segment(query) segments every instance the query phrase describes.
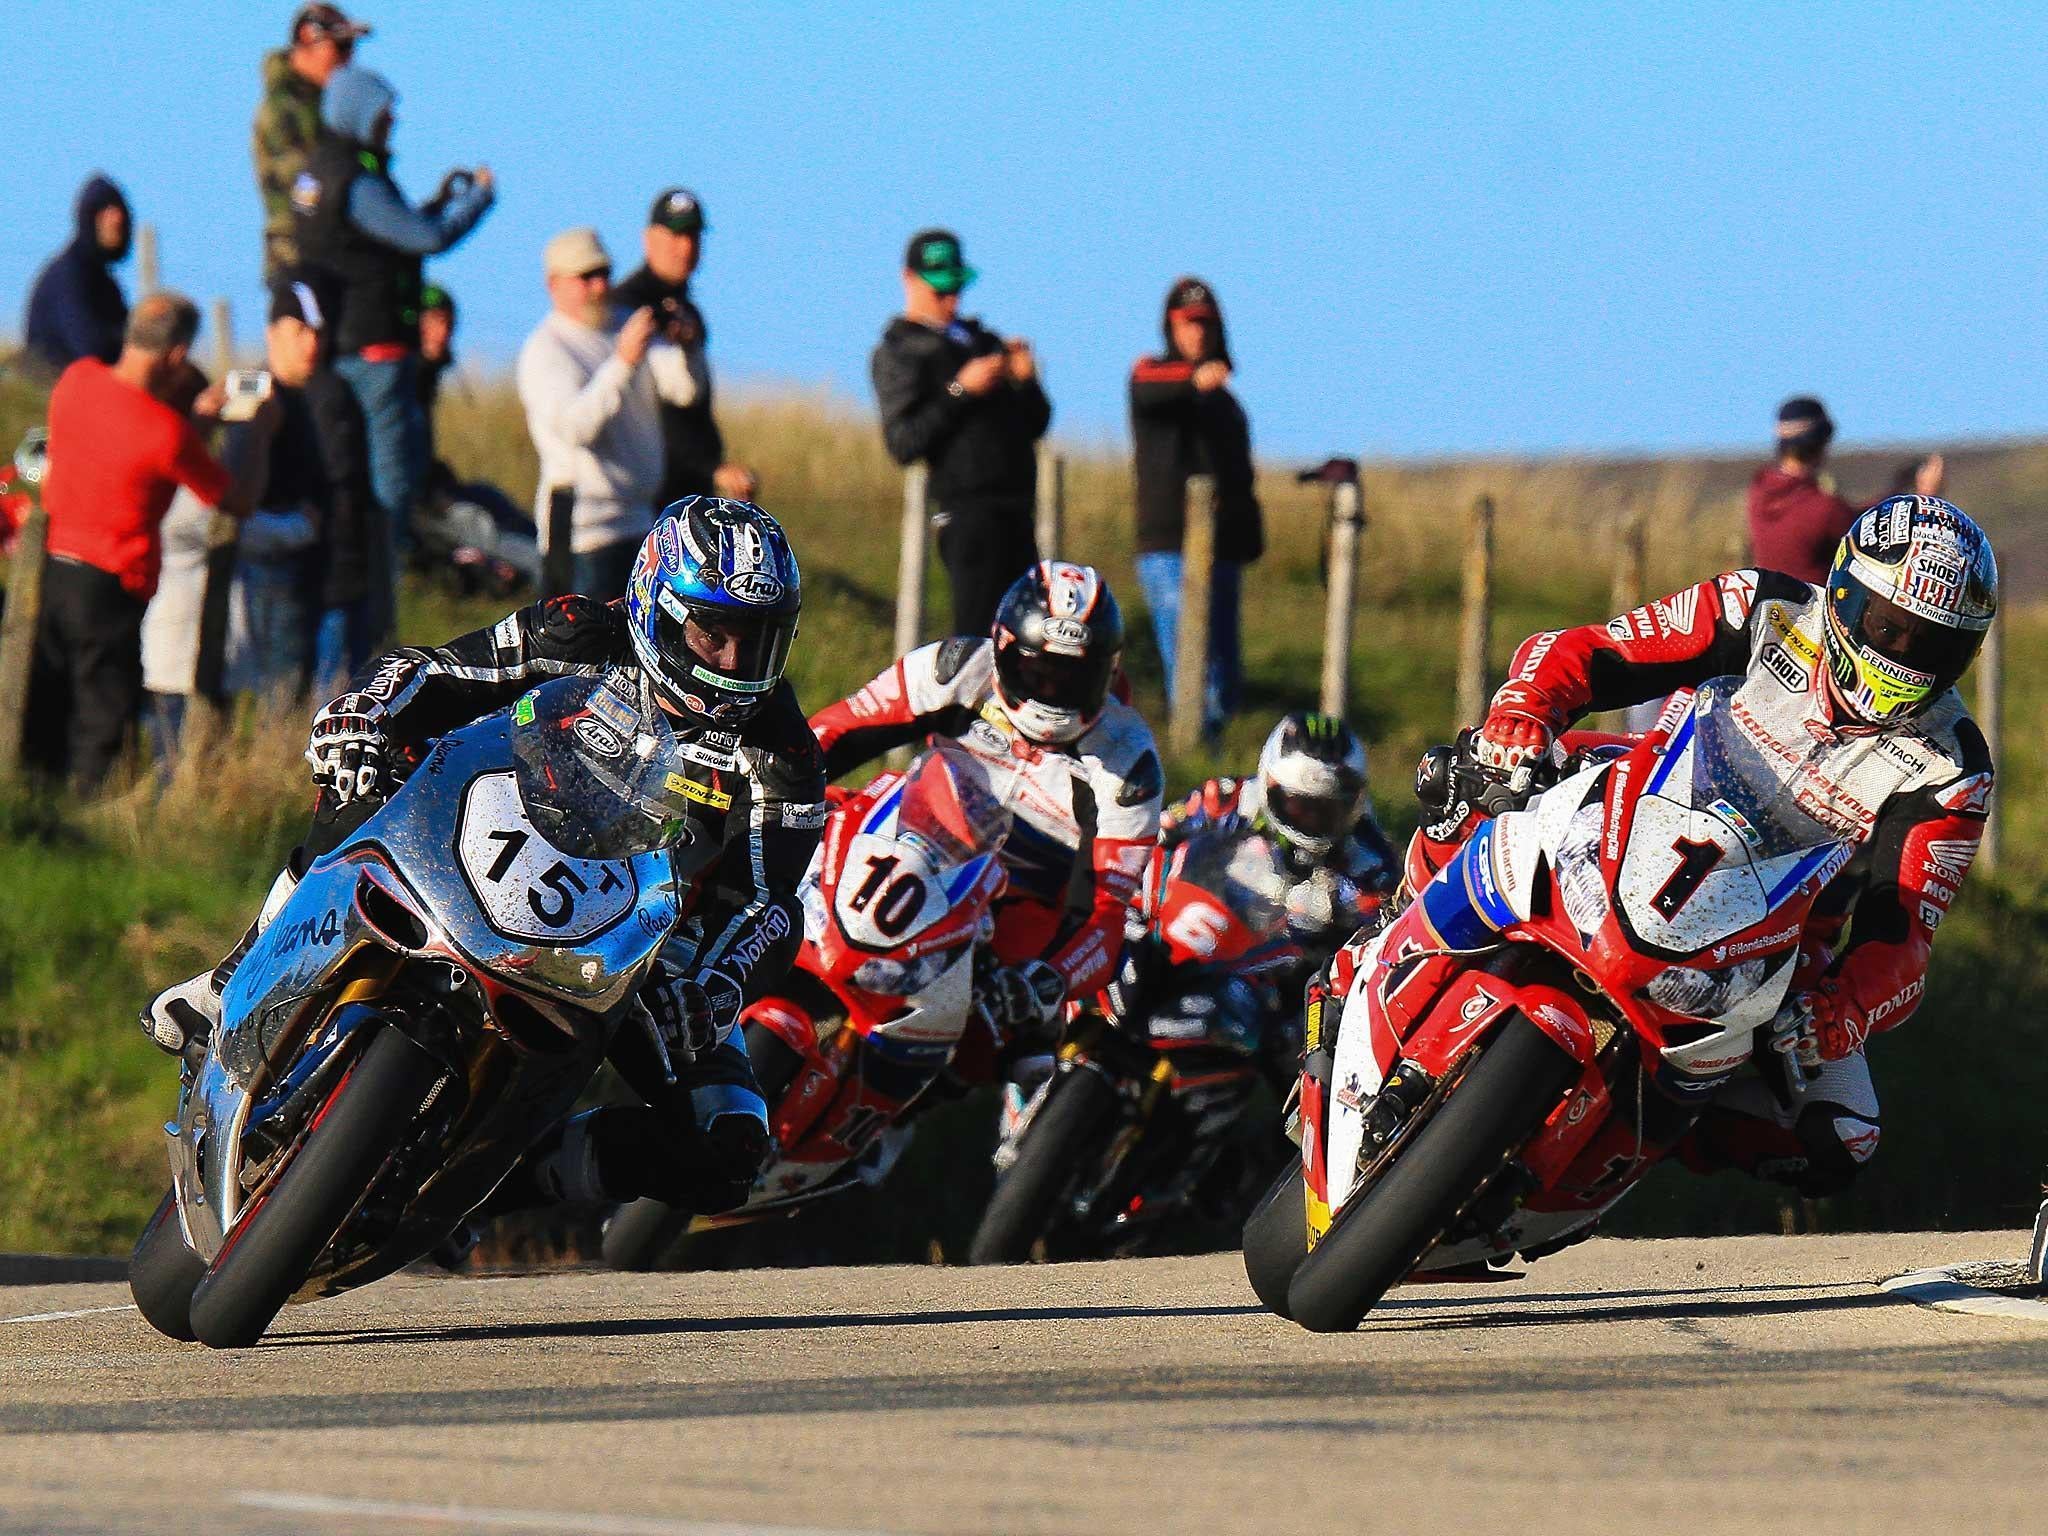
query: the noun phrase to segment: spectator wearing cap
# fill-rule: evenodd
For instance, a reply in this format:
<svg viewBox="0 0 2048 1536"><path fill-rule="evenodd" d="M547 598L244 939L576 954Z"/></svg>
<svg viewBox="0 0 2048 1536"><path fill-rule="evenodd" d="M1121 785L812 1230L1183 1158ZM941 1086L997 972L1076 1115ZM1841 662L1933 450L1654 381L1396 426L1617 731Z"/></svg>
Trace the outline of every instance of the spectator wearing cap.
<svg viewBox="0 0 2048 1536"><path fill-rule="evenodd" d="M751 468L725 460L723 439L713 414L712 383L707 357L708 329L688 290L701 258L703 236L708 228L701 202L689 190L671 187L655 198L642 236L644 264L612 288L613 305L624 314L645 306L655 311L660 336L679 347L686 362L691 397L684 404L663 398L660 415L664 447L664 473L656 501L661 507L690 495L716 495L752 500L759 486Z"/></svg>
<svg viewBox="0 0 2048 1536"><path fill-rule="evenodd" d="M932 228L912 236L903 261L904 313L890 323L870 361L887 450L900 464L927 463L941 553L951 584L954 633L986 634L1005 589L1038 559L1034 531L1037 441L1045 433L1052 412L1028 341L1004 338L959 312L961 293L976 278L953 232Z"/></svg>
<svg viewBox="0 0 2048 1536"><path fill-rule="evenodd" d="M1230 389L1233 368L1221 309L1210 287L1198 277L1182 277L1168 291L1162 324L1165 350L1135 363L1129 384L1137 517L1137 570L1151 616L1171 698L1183 575L1183 543L1187 484L1199 473L1213 477L1217 521L1212 576L1204 725L1212 738L1237 707L1240 684L1240 591L1242 567L1263 553L1262 513L1256 496L1248 417Z"/></svg>
<svg viewBox="0 0 2048 1536"><path fill-rule="evenodd" d="M75 361L59 379L49 400L49 468L41 490L49 519L46 569L31 683L27 761L88 791L103 780L142 701L140 631L144 609L156 589L161 561L160 526L177 488L184 485L206 506L240 517L253 506L279 413L267 400L229 441L226 465L209 453L192 418L179 404L199 321L197 307L179 294L159 293L142 299L129 317L122 350L111 367L92 357ZM217 417L226 392L216 383L192 402L195 414Z"/></svg>
<svg viewBox="0 0 2048 1536"><path fill-rule="evenodd" d="M545 247L543 263L551 310L523 344L516 367L517 387L540 463L535 517L549 596L568 590L610 598L623 593L637 549L652 525L663 471L663 442L658 410L661 400L693 399L682 349L657 337L658 316L645 305L619 319L611 301L612 261L594 229L574 228L557 235Z"/></svg>
<svg viewBox="0 0 2048 1536"><path fill-rule="evenodd" d="M301 260L329 274L339 297L331 340L334 369L355 392L366 422L373 487L386 519L394 561L409 548L409 514L427 475L425 430L416 381L423 258L456 245L492 204L494 182L488 167L448 173L434 198L417 208L409 205L388 171L396 92L382 77L351 64L330 75L322 99L323 135L292 190ZM372 622L380 634L389 622L396 568L378 578L372 593Z"/></svg>
<svg viewBox="0 0 2048 1536"><path fill-rule="evenodd" d="M264 276L268 284L299 260L292 193L299 176L305 171L320 135L322 91L334 71L350 63L357 40L370 34L372 29L327 3L302 6L292 17L286 47L266 54L262 66L263 94L252 125L252 154L264 215Z"/></svg>
<svg viewBox="0 0 2048 1536"><path fill-rule="evenodd" d="M132 215L124 194L113 181L97 173L82 186L74 202L73 238L39 273L31 289L22 330L26 349L56 374L82 356L112 364L120 354L128 312L127 300L110 269L127 257L132 241Z"/></svg>
<svg viewBox="0 0 2048 1536"><path fill-rule="evenodd" d="M1801 395L1787 400L1779 408L1776 433L1777 463L1758 469L1749 486L1747 508L1752 563L1761 568L1778 571L1817 585L1825 581L1837 547L1863 505L1840 497L1823 467L1836 428L1820 399ZM1939 495L1946 477L1942 456L1934 455L1917 463L1913 486L1920 494Z"/></svg>

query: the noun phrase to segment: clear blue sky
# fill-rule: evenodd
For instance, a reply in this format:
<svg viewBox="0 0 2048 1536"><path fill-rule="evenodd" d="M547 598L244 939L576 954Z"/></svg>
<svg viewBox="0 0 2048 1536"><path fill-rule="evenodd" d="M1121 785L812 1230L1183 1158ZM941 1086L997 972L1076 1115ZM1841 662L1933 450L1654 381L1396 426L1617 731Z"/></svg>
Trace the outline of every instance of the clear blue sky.
<svg viewBox="0 0 2048 1536"><path fill-rule="evenodd" d="M1040 346L1060 433L1084 441L1122 438L1125 370L1157 341L1159 300L1176 273L1200 272L1222 296L1258 445L1268 459L1338 449L1407 454L1760 445L1785 393L1821 392L1852 442L2048 432L2048 351L2042 329L2048 6L2000 6L1063 4L476 4L362 0L377 33L358 55L401 89L398 176L421 195L450 163L490 162L503 182L499 209L436 273L459 294L470 357L507 359L541 310L538 249L555 228L594 222L626 264L653 191L673 181L698 190L713 222L699 288L725 380L796 379L867 401L866 353L894 305L904 236L928 221L955 225L984 276L968 307ZM256 306L259 212L247 152L260 52L278 43L290 6L27 2L7 22L6 148L0 159L0 301L10 332L34 268L61 239L74 186L96 166L113 173L161 231L167 282Z"/></svg>

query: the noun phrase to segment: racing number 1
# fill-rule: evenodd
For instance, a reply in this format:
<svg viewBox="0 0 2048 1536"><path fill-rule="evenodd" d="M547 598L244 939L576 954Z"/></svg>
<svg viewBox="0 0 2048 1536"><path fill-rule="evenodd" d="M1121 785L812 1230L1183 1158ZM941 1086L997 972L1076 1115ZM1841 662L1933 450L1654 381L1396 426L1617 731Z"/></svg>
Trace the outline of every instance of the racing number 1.
<svg viewBox="0 0 2048 1536"><path fill-rule="evenodd" d="M1697 890L1707 875L1722 859L1725 851L1719 843L1680 837L1673 842L1672 849L1680 858L1679 865L1650 901L1653 909L1669 922Z"/></svg>

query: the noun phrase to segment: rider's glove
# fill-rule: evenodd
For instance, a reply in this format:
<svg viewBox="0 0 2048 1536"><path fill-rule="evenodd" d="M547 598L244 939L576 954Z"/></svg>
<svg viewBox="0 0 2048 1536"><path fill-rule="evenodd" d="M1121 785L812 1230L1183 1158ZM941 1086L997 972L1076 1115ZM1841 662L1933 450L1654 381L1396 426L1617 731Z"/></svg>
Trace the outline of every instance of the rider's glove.
<svg viewBox="0 0 2048 1536"><path fill-rule="evenodd" d="M331 789L342 805L376 793L384 770L386 712L382 701L362 693L346 693L330 701L315 715L305 759L311 765L314 784Z"/></svg>
<svg viewBox="0 0 2048 1536"><path fill-rule="evenodd" d="M988 973L977 986L977 1002L985 1009L992 1022L1005 1032L1043 1032L1057 1017L1066 994L1065 982L1056 969L1041 959L1032 959L1019 966L998 968Z"/></svg>
<svg viewBox="0 0 2048 1536"><path fill-rule="evenodd" d="M1869 1034L1868 1022L1848 1004L1837 983L1829 979L1813 990L1801 992L1792 1001L1772 1041L1775 1049L1797 1060L1802 1069L1813 1070L1824 1062L1841 1060L1861 1050Z"/></svg>
<svg viewBox="0 0 2048 1536"><path fill-rule="evenodd" d="M640 988L636 996L642 1027L647 1030L669 1075L714 1051L719 1040L716 1012L705 987L665 961L659 961L653 977Z"/></svg>
<svg viewBox="0 0 2048 1536"><path fill-rule="evenodd" d="M1497 697L1472 745L1475 758L1486 769L1507 776L1541 758L1549 748L1556 734L1555 728L1543 715L1525 707L1504 703Z"/></svg>

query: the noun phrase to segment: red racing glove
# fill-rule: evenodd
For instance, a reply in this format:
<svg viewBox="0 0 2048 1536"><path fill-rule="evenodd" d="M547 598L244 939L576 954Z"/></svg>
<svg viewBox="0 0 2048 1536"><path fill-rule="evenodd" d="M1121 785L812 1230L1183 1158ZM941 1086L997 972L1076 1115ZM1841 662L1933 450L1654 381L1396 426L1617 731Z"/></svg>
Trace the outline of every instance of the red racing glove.
<svg viewBox="0 0 2048 1536"><path fill-rule="evenodd" d="M1841 1060L1861 1050L1870 1034L1869 1023L1841 992L1838 983L1826 979L1811 990L1800 993L1793 1001L1794 1020L1782 1029L1774 1043L1777 1049L1796 1055L1801 1066L1810 1069L1824 1062Z"/></svg>
<svg viewBox="0 0 2048 1536"><path fill-rule="evenodd" d="M1497 693L1472 747L1480 766L1505 775L1544 756L1560 728L1550 713L1507 698L1512 685Z"/></svg>

